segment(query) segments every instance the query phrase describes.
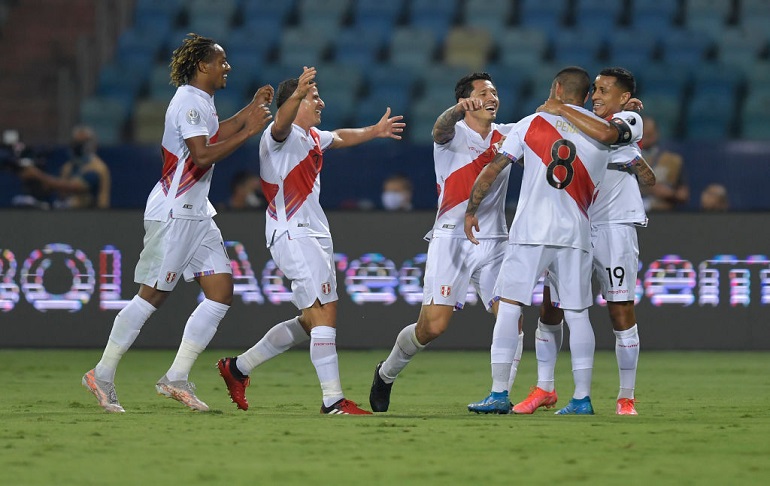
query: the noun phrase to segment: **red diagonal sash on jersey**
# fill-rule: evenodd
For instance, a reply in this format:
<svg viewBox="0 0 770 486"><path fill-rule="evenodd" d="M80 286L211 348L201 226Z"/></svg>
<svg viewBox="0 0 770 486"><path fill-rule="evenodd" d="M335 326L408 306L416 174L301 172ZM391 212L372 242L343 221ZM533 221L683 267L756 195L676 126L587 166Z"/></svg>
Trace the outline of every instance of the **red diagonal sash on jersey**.
<svg viewBox="0 0 770 486"><path fill-rule="evenodd" d="M279 187L277 184L274 184L261 180L262 189L267 202L267 213L272 219L277 220L277 213L275 204L275 200Z"/></svg>
<svg viewBox="0 0 770 486"><path fill-rule="evenodd" d="M185 164L177 192L176 197L179 197L191 189L213 166L213 165L206 168L201 168L197 166L192 162L192 158L188 157L185 161ZM209 139L208 143L216 143L219 131Z"/></svg>
<svg viewBox="0 0 770 486"><path fill-rule="evenodd" d="M320 136L311 128L310 133L315 142L314 146L300 163L290 171L284 181L284 197L287 221L293 216L312 192L317 177L321 170L323 163L323 153L320 147Z"/></svg>
<svg viewBox="0 0 770 486"><path fill-rule="evenodd" d="M446 180L444 184L444 194L438 216L439 217L459 204L469 199L471 191L476 179L485 166L489 164L496 154L490 150L486 150L467 165L453 172ZM501 139L502 135L497 131L493 131L490 147Z"/></svg>
<svg viewBox="0 0 770 486"><path fill-rule="evenodd" d="M178 158L164 147L161 146L162 152L163 167L162 170L161 185L164 195L167 195L170 187L178 159Z"/></svg>
<svg viewBox="0 0 770 486"><path fill-rule="evenodd" d="M524 140L533 152L538 155L546 166L552 162L551 151L555 142L564 138L555 128L542 117L538 115L531 123ZM588 218L588 209L592 201L595 185L583 163L576 153L575 159L572 163L574 174L572 181L564 189L576 203L583 214Z"/></svg>

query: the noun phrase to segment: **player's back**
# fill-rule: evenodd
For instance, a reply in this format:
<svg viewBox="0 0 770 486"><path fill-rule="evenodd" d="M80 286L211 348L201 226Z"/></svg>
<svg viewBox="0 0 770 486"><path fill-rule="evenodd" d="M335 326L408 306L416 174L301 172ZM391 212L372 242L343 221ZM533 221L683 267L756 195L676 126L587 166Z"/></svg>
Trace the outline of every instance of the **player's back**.
<svg viewBox="0 0 770 486"><path fill-rule="evenodd" d="M603 180L609 160L609 148L588 137L569 122L561 117L539 112L520 121L511 133L501 150L514 159L524 158L524 172L519 200L511 234L511 241L526 244L540 244L590 249L590 235L588 219L588 209L592 202L597 188ZM585 110L578 108L592 116L596 116Z"/></svg>

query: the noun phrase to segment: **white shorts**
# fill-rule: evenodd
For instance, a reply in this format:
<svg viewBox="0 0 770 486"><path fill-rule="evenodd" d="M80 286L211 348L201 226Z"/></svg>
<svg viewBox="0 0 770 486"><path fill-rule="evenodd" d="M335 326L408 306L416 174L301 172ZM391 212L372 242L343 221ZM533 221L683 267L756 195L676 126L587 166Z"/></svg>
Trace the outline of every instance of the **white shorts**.
<svg viewBox="0 0 770 486"><path fill-rule="evenodd" d="M144 220L145 231L144 246L135 269L135 282L153 287L163 291L172 291L182 275L188 282L198 277L215 274L226 273L232 274L230 259L226 251L221 233L212 219L197 220L171 219L166 222Z"/></svg>
<svg viewBox="0 0 770 486"><path fill-rule="evenodd" d="M332 240L328 238L306 237L291 239L286 231L269 248L274 261L283 274L292 281L292 301L299 310L311 307L317 299L322 304L338 301L336 277Z"/></svg>
<svg viewBox="0 0 770 486"><path fill-rule="evenodd" d="M553 306L572 310L581 310L590 307L592 303L591 282L591 254L583 250L566 247L514 244L508 246L494 292L499 297L519 302L525 305L531 305L533 290L544 271L549 270L545 283L551 286ZM558 302L554 299L558 295Z"/></svg>
<svg viewBox="0 0 770 486"><path fill-rule="evenodd" d="M639 248L636 229L632 224L622 224L618 225L603 225L592 227L593 263L594 272L600 284L601 292L605 300L613 302L619 302L634 301L636 287L638 268Z"/></svg>
<svg viewBox="0 0 770 486"><path fill-rule="evenodd" d="M474 288L484 304L486 309L490 311L495 298L494 287L503 259L507 243L507 239L481 239L479 245L475 245L465 238L434 238L430 242L427 254L423 294L423 305L434 304L453 306L458 309L462 308L466 301L469 285L473 284Z"/></svg>

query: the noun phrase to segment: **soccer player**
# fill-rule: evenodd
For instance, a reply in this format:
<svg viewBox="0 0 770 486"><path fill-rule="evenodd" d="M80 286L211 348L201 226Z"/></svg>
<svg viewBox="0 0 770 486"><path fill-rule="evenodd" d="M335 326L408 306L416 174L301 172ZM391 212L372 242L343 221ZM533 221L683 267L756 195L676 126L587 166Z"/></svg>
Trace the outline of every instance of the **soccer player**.
<svg viewBox="0 0 770 486"><path fill-rule="evenodd" d="M587 136L566 119L546 113L535 113L518 122L508 135L498 154L476 179L466 211L464 229L469 240L478 245L478 239L473 233L481 230L477 211L501 172L512 162L524 163L524 172L519 199L504 259L495 288L495 294L500 300L491 349L492 387L490 395L481 401L468 405L471 412L499 399L506 393L510 371L519 342L519 330L516 325L522 313L522 305L531 305L532 291L543 272L548 270L551 284L557 291L569 327L575 389L571 403L589 405L595 341L588 313L592 301L590 276L591 262L589 207L602 182L610 158L608 148ZM591 82L588 74L580 67L569 67L559 71L552 84L550 98L556 98L591 116L582 106L586 102Z"/></svg>
<svg viewBox="0 0 770 486"><path fill-rule="evenodd" d="M562 116L590 135L603 143L611 145L613 164L609 165L602 187L589 211L592 232L593 270L600 284L602 294L606 301L616 340L615 348L620 378L620 388L617 400L616 413L622 415L636 415L634 392L639 349L639 339L634 309L635 291L637 278L639 246L635 226L647 226L647 219L638 184L649 185L655 184L655 174L641 155L637 142L641 139L643 127L641 115L634 111L623 111L635 92L636 85L634 75L624 68L614 67L601 70L593 83L593 113L609 122L598 120L555 100L548 100L543 107L543 111ZM557 398L554 386L554 369L561 342L563 312L551 304L550 291L546 286L536 338L536 350L538 362L538 383L527 398L513 407L513 413L531 414L540 406L552 407Z"/></svg>
<svg viewBox="0 0 770 486"><path fill-rule="evenodd" d="M293 302L300 309L301 315L273 326L258 343L241 355L219 360L218 367L234 403L242 410L249 409L244 389L249 385L249 375L254 368L310 337L310 357L320 381L323 398L321 414L371 414L344 397L340 381L336 348L336 331L337 287L331 235L327 219L320 205L320 175L325 150L354 146L376 138L391 138L399 140L405 124L400 116L391 117L389 107L377 124L362 128L323 131L315 128L320 122L325 105L315 84L316 68L306 66L299 78L284 80L278 87L276 116L260 140L260 173L263 183L263 191L267 199L266 238L272 257L285 276L292 281Z"/></svg>
<svg viewBox="0 0 770 486"><path fill-rule="evenodd" d="M483 232L478 236L483 242L477 246L468 241L463 231L464 213L474 179L493 158L500 143L513 126L494 123L499 105L497 91L488 73L473 73L458 80L455 89L456 103L439 116L433 128L435 169L439 194L437 217L432 230L426 237L429 241L424 282L423 304L417 322L406 326L398 335L394 346L388 358L376 366L370 393L370 404L374 412L384 412L388 410L392 385L399 374L417 353L446 330L454 311L463 307L471 281L487 310L497 315L498 304L493 297L494 286L506 247L507 229L505 217L505 199L510 168L504 168L505 175L495 180L491 195L479 209L479 219L483 221ZM510 404L506 396L504 400L490 406L489 412L510 411Z"/></svg>
<svg viewBox="0 0 770 486"><path fill-rule="evenodd" d="M230 305L233 293L232 272L221 234L212 218L217 213L207 199L214 165L262 130L272 117L268 108L273 96L273 88L268 85L260 88L250 103L231 118L219 123L213 97L217 90L225 88L230 67L224 49L210 38L190 33L173 53L171 63L171 81L178 88L167 109L162 144L163 164L162 175L149 195L144 216L145 233L144 246L135 270L135 281L140 284L138 293L127 306L117 314L103 355L96 367L85 374L81 382L96 396L100 406L109 412L124 412L115 392L114 379L118 362L135 340L145 322L163 304L182 276L188 281L197 280L205 297L188 319L178 352L170 368L155 386L158 393L177 400L195 410L208 411L208 406L195 396L193 383L187 380L193 364L212 338Z"/></svg>

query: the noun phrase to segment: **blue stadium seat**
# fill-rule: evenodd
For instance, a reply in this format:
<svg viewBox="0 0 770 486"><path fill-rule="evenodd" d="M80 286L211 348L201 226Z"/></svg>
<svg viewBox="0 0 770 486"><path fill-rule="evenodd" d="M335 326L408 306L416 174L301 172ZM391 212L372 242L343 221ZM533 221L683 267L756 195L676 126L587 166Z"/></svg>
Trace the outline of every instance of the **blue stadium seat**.
<svg viewBox="0 0 770 486"><path fill-rule="evenodd" d="M362 26L354 26L354 27L342 30L338 34L332 41L333 47L333 53L332 57L335 62L350 64L356 64L364 68L371 66L379 59L384 43L384 39L377 35L372 35L371 31Z"/></svg>
<svg viewBox="0 0 770 486"><path fill-rule="evenodd" d="M740 117L740 132L742 137L751 140L770 140L770 85L762 85L764 86L754 88L746 97L744 101Z"/></svg>
<svg viewBox="0 0 770 486"><path fill-rule="evenodd" d="M742 72L730 68L719 63L712 62L703 65L693 71L693 91L695 95L713 96L720 97L728 97L732 98L737 95L744 82L744 77Z"/></svg>
<svg viewBox="0 0 770 486"><path fill-rule="evenodd" d="M257 19L264 18L274 19L279 25L283 25L289 18L296 7L297 0L283 0L279 1L271 0L249 0L243 2L242 9L243 19L243 23L247 24Z"/></svg>
<svg viewBox="0 0 770 486"><path fill-rule="evenodd" d="M507 0L467 0L462 10L463 25L465 26L478 28L486 30L495 38L503 34L507 28L511 25L514 11L514 7L513 3Z"/></svg>
<svg viewBox="0 0 770 486"><path fill-rule="evenodd" d="M351 6L351 0L299 0L297 6L298 23L310 29L336 28L341 25L344 18Z"/></svg>
<svg viewBox="0 0 770 486"><path fill-rule="evenodd" d="M640 31L654 33L658 37L672 27L680 13L679 2L668 0L636 0L631 3L629 18L633 27Z"/></svg>
<svg viewBox="0 0 770 486"><path fill-rule="evenodd" d="M182 9L183 4L183 0L137 0L134 6L134 11L136 18L162 17L174 20L179 14Z"/></svg>
<svg viewBox="0 0 770 486"><path fill-rule="evenodd" d="M148 84L148 93L147 98L150 100L165 101L168 103L175 93L176 92L176 88L170 84L170 74L169 67L165 64L157 64L151 69Z"/></svg>
<svg viewBox="0 0 770 486"><path fill-rule="evenodd" d="M301 66L315 66L322 60L328 47L330 32L321 29L315 30L311 30L300 28L290 28L284 30L281 35L281 39L279 57L279 63L288 66L298 66L301 70Z"/></svg>
<svg viewBox="0 0 770 486"><path fill-rule="evenodd" d="M701 33L694 33L682 30L676 30L670 32L661 38L661 60L675 66L680 66L694 67L705 61L708 54L713 45L712 39Z"/></svg>
<svg viewBox="0 0 770 486"><path fill-rule="evenodd" d="M661 93L677 97L678 100L684 98L684 91L691 79L689 71L675 64L655 63L651 63L640 71L635 73L640 94L646 96L653 93Z"/></svg>
<svg viewBox="0 0 770 486"><path fill-rule="evenodd" d="M432 0L409 0L407 3L408 16L410 19L415 15L431 14L437 17L447 18L453 20L458 13L460 1L456 0L443 0L439 2Z"/></svg>
<svg viewBox="0 0 770 486"><path fill-rule="evenodd" d="M359 66L333 63L335 64L331 64L327 63L318 69L317 80L320 90L324 93L331 89L338 91L346 92L350 98L355 98L363 86L363 75Z"/></svg>
<svg viewBox="0 0 770 486"><path fill-rule="evenodd" d="M625 67L629 65L642 67L652 60L655 55L659 39L647 32L634 29L620 28L611 32L607 37L606 47L607 51L607 63L611 65L620 65Z"/></svg>
<svg viewBox="0 0 770 486"><path fill-rule="evenodd" d="M388 64L378 64L367 70L364 74L366 75L368 83L368 98L379 102L384 106L390 105L394 112L404 112L407 108L415 91L417 77L413 71L404 69Z"/></svg>
<svg viewBox="0 0 770 486"><path fill-rule="evenodd" d="M766 36L758 32L749 30L742 28L730 28L724 30L717 39L717 57L719 61L726 65L734 67L741 70L742 72L747 73L755 63L759 60L760 56L767 46L768 41Z"/></svg>
<svg viewBox="0 0 770 486"><path fill-rule="evenodd" d="M272 52L277 48L283 28L281 24L276 22L272 19L265 17L258 17L244 24L239 28L231 30L226 43L222 44L229 56L231 51L236 50L243 53L250 52L262 59L267 59Z"/></svg>
<svg viewBox="0 0 770 486"><path fill-rule="evenodd" d="M555 35L565 24L569 4L567 0L522 0L519 4L518 25L522 27L539 29L551 35Z"/></svg>
<svg viewBox="0 0 770 486"><path fill-rule="evenodd" d="M599 33L593 32L588 32L577 29L563 29L560 33L553 38L553 60L559 64L570 65L577 65L585 67L594 65L597 63L603 47L603 38Z"/></svg>
<svg viewBox="0 0 770 486"><path fill-rule="evenodd" d="M619 23L624 13L623 8L623 2L608 2L605 0L579 0L575 5L574 15L575 27L584 31L603 32L611 29Z"/></svg>
<svg viewBox="0 0 770 486"><path fill-rule="evenodd" d="M302 65L296 66L287 66L276 64L267 64L258 74L258 85L270 84L277 90L280 82L290 78L298 78L302 73Z"/></svg>
<svg viewBox="0 0 770 486"><path fill-rule="evenodd" d="M189 18L196 17L222 18L232 19L238 7L238 0L188 0L183 3Z"/></svg>
<svg viewBox="0 0 770 486"><path fill-rule="evenodd" d="M120 143L122 141L124 126L127 119L128 113L123 105L118 101L106 98L96 96L92 96L81 101L80 112L80 121L93 127L102 145L111 145Z"/></svg>
<svg viewBox="0 0 770 486"><path fill-rule="evenodd" d="M353 5L354 7L353 22L357 23L361 16L367 16L378 17L388 19L391 23L395 24L398 20L402 13L404 5L404 0L391 0L387 1L379 0L356 0Z"/></svg>
<svg viewBox="0 0 770 486"><path fill-rule="evenodd" d="M436 39L431 32L410 27L400 27L395 30L389 48L389 55L390 61L393 65L417 69L432 63L437 43Z"/></svg>
<svg viewBox="0 0 770 486"><path fill-rule="evenodd" d="M391 107L391 116L400 115L406 115L406 110L409 103L409 99L406 95L398 98L385 94L371 93L370 95L357 101L353 115L353 126L358 127L366 126L374 124L385 114L386 108ZM412 125L408 125L407 132ZM410 123L407 118L407 123Z"/></svg>
<svg viewBox="0 0 770 486"><path fill-rule="evenodd" d="M547 36L541 31L536 29L518 28L510 28L498 38L498 63L504 66L508 66L520 70L530 70L539 65L546 56L549 49L549 42Z"/></svg>
<svg viewBox="0 0 770 486"><path fill-rule="evenodd" d="M669 138L677 132L682 113L682 105L680 97L667 92L645 92L640 95L645 107L643 114L650 114L655 120L658 126L660 133L663 138Z"/></svg>
<svg viewBox="0 0 770 486"><path fill-rule="evenodd" d="M427 31L432 33L437 42L442 43L446 37L453 24L452 23L451 18L433 15L429 13L419 13L412 16L408 25L413 28Z"/></svg>

